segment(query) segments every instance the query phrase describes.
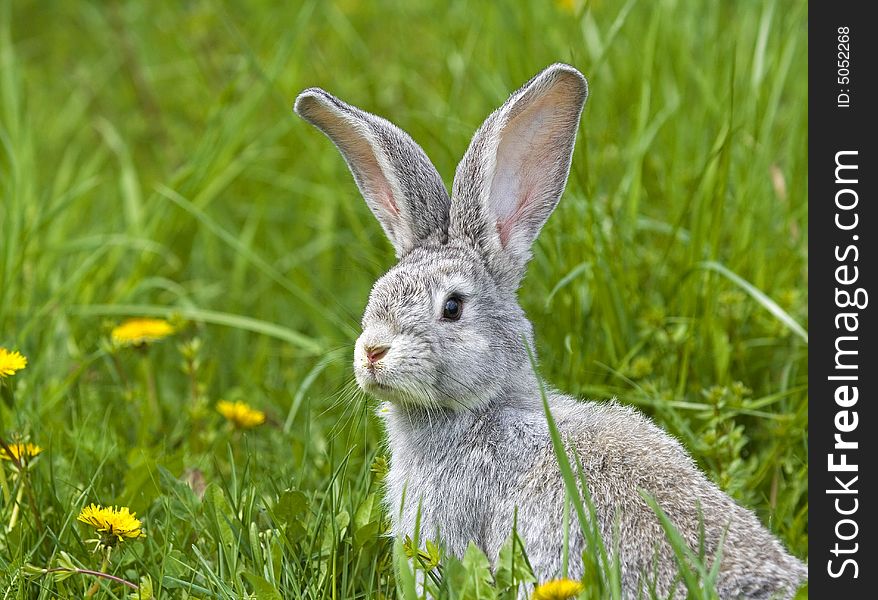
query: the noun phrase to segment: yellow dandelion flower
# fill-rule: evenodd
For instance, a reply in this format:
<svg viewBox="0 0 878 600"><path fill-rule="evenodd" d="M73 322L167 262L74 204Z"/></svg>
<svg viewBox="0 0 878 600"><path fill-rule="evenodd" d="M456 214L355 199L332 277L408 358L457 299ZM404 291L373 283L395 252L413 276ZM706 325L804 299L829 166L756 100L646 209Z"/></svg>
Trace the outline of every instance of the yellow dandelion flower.
<svg viewBox="0 0 878 600"><path fill-rule="evenodd" d="M572 15L577 16L587 3L593 12L600 7L602 3L601 0L555 0L555 3L558 8Z"/></svg>
<svg viewBox="0 0 878 600"><path fill-rule="evenodd" d="M563 578L552 580L536 587L533 593L532 600L568 600L576 597L582 592L584 588L581 582Z"/></svg>
<svg viewBox="0 0 878 600"><path fill-rule="evenodd" d="M233 402L222 400L217 403L217 410L227 419L237 427L242 428L251 428L263 424L266 419L265 413L252 407L245 403L240 401Z"/></svg>
<svg viewBox="0 0 878 600"><path fill-rule="evenodd" d="M8 450L0 445L0 460L6 460L10 461L14 460L18 462L28 462L42 452L42 448L31 443L13 443L7 445Z"/></svg>
<svg viewBox="0 0 878 600"><path fill-rule="evenodd" d="M128 507L104 507L92 504L83 508L78 516L78 520L95 528L100 535L99 544L109 548L128 539L134 539L145 536L141 528L143 523L135 517L135 513L131 513Z"/></svg>
<svg viewBox="0 0 878 600"><path fill-rule="evenodd" d="M27 365L27 358L16 351L10 351L5 348L0 347L0 380L15 374L18 371L24 369Z"/></svg>
<svg viewBox="0 0 878 600"><path fill-rule="evenodd" d="M118 346L141 346L164 339L174 333L174 328L169 322L163 319L147 318L130 318L114 328L111 333L112 342Z"/></svg>

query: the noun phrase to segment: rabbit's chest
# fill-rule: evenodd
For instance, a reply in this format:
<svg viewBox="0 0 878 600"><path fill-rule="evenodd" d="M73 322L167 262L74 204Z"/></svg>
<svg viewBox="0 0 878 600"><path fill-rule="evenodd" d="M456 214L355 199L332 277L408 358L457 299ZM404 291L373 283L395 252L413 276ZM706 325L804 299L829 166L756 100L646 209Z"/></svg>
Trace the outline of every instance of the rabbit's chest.
<svg viewBox="0 0 878 600"><path fill-rule="evenodd" d="M388 504L396 533L413 536L418 518L421 526L420 537L435 540L441 539L453 554L462 555L470 540L485 550L488 529L503 507L502 482L495 457L477 448L462 448L458 451L435 453L411 453L393 456L387 484Z"/></svg>

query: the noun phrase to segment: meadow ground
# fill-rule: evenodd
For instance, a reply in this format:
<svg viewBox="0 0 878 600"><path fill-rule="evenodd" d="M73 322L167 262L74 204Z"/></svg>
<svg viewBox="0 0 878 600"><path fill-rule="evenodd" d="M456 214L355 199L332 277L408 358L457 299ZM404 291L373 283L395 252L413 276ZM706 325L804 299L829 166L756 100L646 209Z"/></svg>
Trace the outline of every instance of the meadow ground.
<svg viewBox="0 0 878 600"><path fill-rule="evenodd" d="M0 438L36 444L43 450L26 466L3 460L0 505L0 586L4 598L123 597L131 587L69 569L104 570L161 598L360 598L412 596L408 573L394 569L394 547L378 500L385 460L372 404L354 389L349 362L370 284L393 262L391 248L360 197L342 160L324 137L290 112L300 89L316 85L404 127L427 151L448 183L477 125L519 85L552 61L567 61L586 73L591 85L566 194L537 244L520 299L535 325L542 374L556 387L590 399L618 398L642 409L681 440L713 480L758 515L799 557L807 558L807 43L805 2L562 2L498 3L458 1L306 2L13 2L0 1L0 346L27 356L27 367L3 377ZM88 503L129 507L142 521L146 537L119 542L107 565L94 549L95 530L76 518ZM125 317L164 317L175 325L174 335L138 349L113 342L110 333ZM471 583L450 588L449 597L490 598L496 592L476 557L454 572ZM262 425L236 427L216 409L220 400L245 402L268 415Z"/></svg>

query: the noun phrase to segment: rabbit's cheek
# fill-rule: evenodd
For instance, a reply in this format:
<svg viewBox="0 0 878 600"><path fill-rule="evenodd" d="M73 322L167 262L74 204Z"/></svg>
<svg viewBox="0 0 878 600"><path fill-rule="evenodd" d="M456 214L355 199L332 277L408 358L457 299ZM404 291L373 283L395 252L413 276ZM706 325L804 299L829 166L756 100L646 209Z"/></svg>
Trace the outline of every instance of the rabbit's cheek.
<svg viewBox="0 0 878 600"><path fill-rule="evenodd" d="M357 382L361 389L374 396L386 400L405 399L406 401L431 403L435 402L435 374L433 353L429 343L424 340L421 335L392 334L379 328L369 327L360 337L355 345L354 360L354 371Z"/></svg>

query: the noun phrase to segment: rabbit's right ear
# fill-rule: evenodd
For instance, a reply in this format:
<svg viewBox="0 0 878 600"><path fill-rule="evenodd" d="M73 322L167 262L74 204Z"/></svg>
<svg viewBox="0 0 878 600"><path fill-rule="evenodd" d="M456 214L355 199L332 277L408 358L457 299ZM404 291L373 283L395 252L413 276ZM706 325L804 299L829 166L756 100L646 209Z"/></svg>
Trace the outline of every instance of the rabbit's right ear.
<svg viewBox="0 0 878 600"><path fill-rule="evenodd" d="M447 235L450 200L441 178L433 165L421 148L403 131L388 121L347 104L319 88L311 88L304 91L297 97L294 107L295 112L323 132L339 149L370 209L377 218L400 258L421 242L437 235L443 238Z"/></svg>
<svg viewBox="0 0 878 600"><path fill-rule="evenodd" d="M455 174L449 236L469 238L480 249L499 284L517 288L530 256L532 243L558 202L567 181L579 118L587 95L587 83L581 73L571 66L558 63L546 68L518 90L497 110L488 117L476 133Z"/></svg>

